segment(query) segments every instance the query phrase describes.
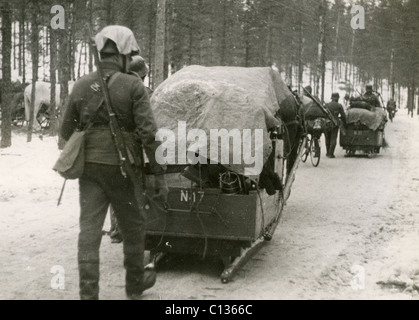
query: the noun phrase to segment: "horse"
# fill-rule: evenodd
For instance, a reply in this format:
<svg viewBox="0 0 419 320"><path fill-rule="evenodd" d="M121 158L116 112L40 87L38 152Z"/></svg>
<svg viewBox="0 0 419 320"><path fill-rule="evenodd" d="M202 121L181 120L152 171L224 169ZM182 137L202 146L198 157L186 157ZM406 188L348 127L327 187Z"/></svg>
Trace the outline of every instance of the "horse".
<svg viewBox="0 0 419 320"><path fill-rule="evenodd" d="M13 81L12 80L10 89L13 96L14 96L20 92L23 92L24 89L27 84L22 84L19 79L18 81ZM0 79L0 109L1 111L2 97L2 91L4 90L1 90L3 86L3 79Z"/></svg>
<svg viewBox="0 0 419 320"><path fill-rule="evenodd" d="M19 122L20 120L22 125L24 124L25 120L25 111L24 98L24 94L23 92L19 92L14 95L12 100L11 103L11 119L13 124L17 126Z"/></svg>
<svg viewBox="0 0 419 320"><path fill-rule="evenodd" d="M36 119L40 126L48 119L51 112L50 108L51 92L51 84L47 82L41 81L36 81L35 86L36 90L35 95L34 111L33 118ZM30 120L32 89L32 83L26 87L24 91L25 112L25 116L26 122ZM56 89L55 102L57 111L61 106L60 91L60 85L56 83ZM69 82L69 91L70 93L75 82Z"/></svg>

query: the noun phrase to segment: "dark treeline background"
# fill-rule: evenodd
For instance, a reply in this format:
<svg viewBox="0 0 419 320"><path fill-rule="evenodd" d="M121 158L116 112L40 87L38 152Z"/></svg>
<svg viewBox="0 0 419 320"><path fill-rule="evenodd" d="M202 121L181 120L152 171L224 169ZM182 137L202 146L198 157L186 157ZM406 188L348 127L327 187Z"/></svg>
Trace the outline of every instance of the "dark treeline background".
<svg viewBox="0 0 419 320"><path fill-rule="evenodd" d="M250 67L261 66L275 66L284 76L287 83L301 92L301 85L311 83L317 94L324 98L326 69L331 66L332 82L345 81L351 94L359 84L373 83L377 91L386 89L392 98L400 99L400 88L407 88L408 97L406 106L413 112L417 96L416 87L419 70L418 38L419 30L419 0L361 0L357 1L331 0L95 0L50 0L36 1L22 0L10 1L2 0L2 56L3 92L9 92L10 69L16 70L25 83L28 78L60 82L62 98L67 95L67 82L76 79L93 69L93 62L86 40L86 22L96 32L106 25L113 24L125 25L133 30L142 50L142 55L150 65L150 85L153 89L166 77L187 65L196 64L211 66L221 65ZM366 30L353 30L351 26L351 7L355 4L365 7ZM49 26L55 14L50 12L53 5L62 5L65 10L65 30L54 30ZM39 61L36 68L29 67L32 61Z"/></svg>

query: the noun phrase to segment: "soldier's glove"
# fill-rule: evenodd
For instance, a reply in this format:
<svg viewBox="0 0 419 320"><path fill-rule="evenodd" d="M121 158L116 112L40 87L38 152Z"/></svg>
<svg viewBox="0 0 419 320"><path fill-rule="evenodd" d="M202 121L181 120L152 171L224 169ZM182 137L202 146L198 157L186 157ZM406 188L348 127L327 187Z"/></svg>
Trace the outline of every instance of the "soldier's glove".
<svg viewBox="0 0 419 320"><path fill-rule="evenodd" d="M164 203L167 203L169 190L167 184L164 174L156 174L158 175L154 175L154 185L155 195L151 198L156 201L160 201Z"/></svg>

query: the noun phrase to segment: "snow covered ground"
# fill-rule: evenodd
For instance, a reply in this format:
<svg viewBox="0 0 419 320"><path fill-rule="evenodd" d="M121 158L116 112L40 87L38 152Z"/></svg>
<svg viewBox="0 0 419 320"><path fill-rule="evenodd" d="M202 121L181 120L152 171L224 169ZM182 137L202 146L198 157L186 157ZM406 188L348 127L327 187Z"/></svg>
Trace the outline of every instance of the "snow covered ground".
<svg viewBox="0 0 419 320"><path fill-rule="evenodd" d="M403 111L398 114L394 123L387 124L386 135L390 147L375 159L361 157L345 158L343 150L338 147L337 159L328 159L323 156L319 168L313 168L310 163L301 164L282 221L270 243L266 244L254 258L246 264L231 283L224 285L220 283L221 264L215 260L202 262L193 258L165 262L158 271L158 283L144 295L144 299L245 299L418 299L419 281L419 153L417 138L419 134L419 122L417 118L411 119ZM0 152L0 299L78 299L77 244L78 222L78 189L76 180L68 182L61 207L56 206L63 180L51 169L59 154L56 138L45 136L41 139L35 135L32 143L27 143L25 134L21 129L13 133L13 146ZM109 238L104 236L101 249L101 299L124 299L124 275L121 244L111 244ZM63 290L50 287L55 274L50 272L55 265L65 271L65 286ZM107 220L105 229L110 228Z"/></svg>

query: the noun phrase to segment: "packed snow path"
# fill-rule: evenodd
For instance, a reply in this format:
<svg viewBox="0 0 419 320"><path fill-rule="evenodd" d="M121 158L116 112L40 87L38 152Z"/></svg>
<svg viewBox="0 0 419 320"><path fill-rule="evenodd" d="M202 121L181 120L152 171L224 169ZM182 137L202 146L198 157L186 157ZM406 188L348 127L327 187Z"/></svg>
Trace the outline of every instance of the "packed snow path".
<svg viewBox="0 0 419 320"><path fill-rule="evenodd" d="M224 285L218 280L223 266L216 258L203 262L196 258L174 258L164 262L158 270L157 284L144 294L144 299L245 299L418 299L419 281L419 142L419 121L400 114L386 127L386 137L390 147L373 159L361 157L345 158L343 150L338 146L335 159L327 159L324 155L318 168L313 168L309 162L300 165L289 202L284 210L283 219L270 243L266 244L245 266L229 284ZM55 138L45 137L27 144L24 133L14 133L13 146L0 152L0 299L78 299L78 276L76 258L79 207L77 182L68 182L61 207L56 205L63 180L50 169L58 155ZM100 298L105 299L125 299L122 244L110 244L110 237L104 236L101 249L101 267ZM52 288L51 282L58 269L65 272L65 289ZM104 227L109 230L109 219ZM324 152L324 136L321 144Z"/></svg>

